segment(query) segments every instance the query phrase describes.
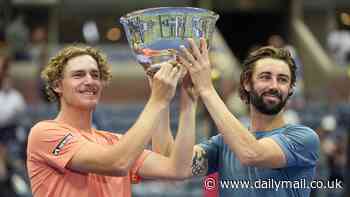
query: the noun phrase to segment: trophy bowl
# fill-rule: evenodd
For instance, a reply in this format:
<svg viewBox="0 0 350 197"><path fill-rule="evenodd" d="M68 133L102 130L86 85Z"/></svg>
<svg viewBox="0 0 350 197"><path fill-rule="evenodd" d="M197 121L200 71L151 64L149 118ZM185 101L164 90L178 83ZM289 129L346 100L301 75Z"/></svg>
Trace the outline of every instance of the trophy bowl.
<svg viewBox="0 0 350 197"><path fill-rule="evenodd" d="M215 28L215 24L219 16L219 15L209 10L191 7L160 7L158 8L152 8L135 11L127 14L120 19L120 21L123 25L128 41L133 53L137 60L143 67L148 75L152 76L160 67L160 63L165 62L176 62L176 56L179 50L179 46L182 45L189 47L187 40L187 38L193 38L198 45L201 37L205 38L209 48Z"/></svg>

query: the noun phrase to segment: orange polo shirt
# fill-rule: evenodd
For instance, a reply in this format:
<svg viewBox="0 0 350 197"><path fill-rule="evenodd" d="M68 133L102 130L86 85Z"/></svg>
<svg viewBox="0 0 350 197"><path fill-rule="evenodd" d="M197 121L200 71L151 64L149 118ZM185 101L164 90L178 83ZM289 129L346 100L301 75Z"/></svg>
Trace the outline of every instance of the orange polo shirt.
<svg viewBox="0 0 350 197"><path fill-rule="evenodd" d="M72 171L66 168L67 164L78 150L83 147L85 142L89 141L108 146L117 143L121 135L112 134L108 132L95 130L90 133L82 132L68 125L59 123L53 120L39 122L31 130L28 138L27 153L27 164L28 172L34 197L125 197L131 197L131 183L139 180L137 173L145 158L152 152L145 150L137 160L128 175L123 177L119 177L105 176L92 173L81 173Z"/></svg>

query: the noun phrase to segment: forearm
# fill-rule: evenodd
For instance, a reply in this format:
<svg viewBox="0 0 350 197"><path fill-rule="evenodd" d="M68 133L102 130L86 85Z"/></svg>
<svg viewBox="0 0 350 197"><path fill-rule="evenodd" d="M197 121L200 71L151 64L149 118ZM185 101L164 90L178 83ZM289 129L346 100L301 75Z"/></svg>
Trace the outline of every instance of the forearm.
<svg viewBox="0 0 350 197"><path fill-rule="evenodd" d="M149 142L154 132L157 129L158 125L162 118L162 115L167 108L159 104L150 100L146 105L143 111L135 123L126 133L122 138L113 148L110 155L112 155L120 161L122 166L129 169L140 155L143 151L145 147Z"/></svg>
<svg viewBox="0 0 350 197"><path fill-rule="evenodd" d="M178 177L188 177L191 173L191 165L192 161L193 147L195 143L195 127L196 107L196 103L192 103L190 104L181 106L178 130L173 149L171 153L170 160Z"/></svg>
<svg viewBox="0 0 350 197"><path fill-rule="evenodd" d="M216 125L219 131L223 136L226 144L228 144L231 150L237 155L241 162L245 163L255 159L259 157L263 151L255 137L248 130L237 118L233 116L215 90L211 90L201 94L201 97L205 105Z"/></svg>
<svg viewBox="0 0 350 197"><path fill-rule="evenodd" d="M161 115L161 120L160 120L157 128L152 137L152 149L153 151L165 156L169 156L172 150L174 145L174 141L171 130L170 125L170 110L168 105L167 107Z"/></svg>

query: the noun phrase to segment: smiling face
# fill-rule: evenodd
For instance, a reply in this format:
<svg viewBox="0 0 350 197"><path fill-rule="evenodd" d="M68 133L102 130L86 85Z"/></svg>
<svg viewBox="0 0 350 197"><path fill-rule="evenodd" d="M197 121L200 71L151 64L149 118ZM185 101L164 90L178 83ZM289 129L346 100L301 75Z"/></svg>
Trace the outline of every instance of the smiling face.
<svg viewBox="0 0 350 197"><path fill-rule="evenodd" d="M61 106L66 106L75 107L81 109L94 109L98 102L101 94L102 87L102 83L99 69L97 63L95 59L89 55L79 55L68 60L66 66L64 67L62 79L57 83L57 87L53 89L60 96L60 100Z"/></svg>
<svg viewBox="0 0 350 197"><path fill-rule="evenodd" d="M291 86L291 73L289 67L285 61L277 59L269 58L264 58L257 61L252 75L251 81L246 81L245 85L245 89L249 92L250 96L250 102L256 110L257 109L260 113L268 115L274 115L280 112L284 107L292 91Z"/></svg>

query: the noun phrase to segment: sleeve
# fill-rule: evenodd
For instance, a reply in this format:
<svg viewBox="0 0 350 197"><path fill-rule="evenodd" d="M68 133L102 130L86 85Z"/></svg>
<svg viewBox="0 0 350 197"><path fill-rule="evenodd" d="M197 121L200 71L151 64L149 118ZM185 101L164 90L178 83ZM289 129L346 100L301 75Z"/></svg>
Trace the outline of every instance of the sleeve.
<svg viewBox="0 0 350 197"><path fill-rule="evenodd" d="M131 183L136 184L140 182L141 180L141 176L139 176L138 172L147 156L151 154L152 152L153 151L145 150L143 152L136 161L131 170Z"/></svg>
<svg viewBox="0 0 350 197"><path fill-rule="evenodd" d="M79 133L75 132L71 129L58 124L50 123L43 123L33 128L28 139L29 155L39 161L46 163L51 166L63 172L65 167L74 155L87 141L86 139L82 137Z"/></svg>
<svg viewBox="0 0 350 197"><path fill-rule="evenodd" d="M208 160L208 173L206 174L211 174L218 171L218 167L219 155L220 148L223 142L223 138L222 138L221 134L214 136L208 140L204 141L198 145L201 147L205 150Z"/></svg>
<svg viewBox="0 0 350 197"><path fill-rule="evenodd" d="M283 151L286 157L287 161L287 167L298 166L315 166L319 157L320 144L318 136L313 130L307 127L301 126L294 126L292 127L288 127L284 132L272 135L271 138L275 140L279 144Z"/></svg>

